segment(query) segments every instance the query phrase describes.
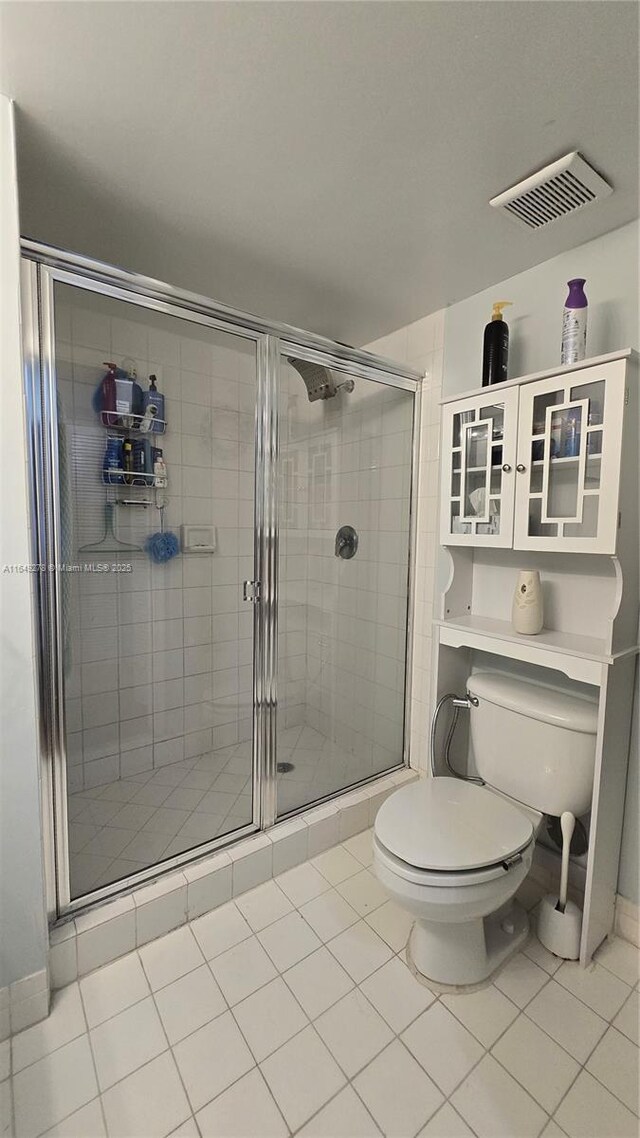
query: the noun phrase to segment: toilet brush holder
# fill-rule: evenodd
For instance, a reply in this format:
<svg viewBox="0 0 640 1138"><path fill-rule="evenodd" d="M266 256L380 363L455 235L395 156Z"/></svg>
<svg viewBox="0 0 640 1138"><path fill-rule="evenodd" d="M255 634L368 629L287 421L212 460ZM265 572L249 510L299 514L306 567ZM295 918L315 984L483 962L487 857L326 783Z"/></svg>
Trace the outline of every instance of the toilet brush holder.
<svg viewBox="0 0 640 1138"><path fill-rule="evenodd" d="M582 917L582 912L573 901L568 900L563 912L558 909L558 897L548 893L541 901L538 912L537 927L538 940L552 953L564 959L575 960L579 958Z"/></svg>

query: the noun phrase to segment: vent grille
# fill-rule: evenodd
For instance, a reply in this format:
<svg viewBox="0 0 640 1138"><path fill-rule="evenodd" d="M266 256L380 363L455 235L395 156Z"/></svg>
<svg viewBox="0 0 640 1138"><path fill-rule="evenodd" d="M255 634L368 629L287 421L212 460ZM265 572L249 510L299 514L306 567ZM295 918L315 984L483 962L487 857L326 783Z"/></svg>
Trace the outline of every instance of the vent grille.
<svg viewBox="0 0 640 1138"><path fill-rule="evenodd" d="M501 209L518 224L529 229L537 230L606 197L612 192L612 188L577 152L573 152L490 200L491 206Z"/></svg>

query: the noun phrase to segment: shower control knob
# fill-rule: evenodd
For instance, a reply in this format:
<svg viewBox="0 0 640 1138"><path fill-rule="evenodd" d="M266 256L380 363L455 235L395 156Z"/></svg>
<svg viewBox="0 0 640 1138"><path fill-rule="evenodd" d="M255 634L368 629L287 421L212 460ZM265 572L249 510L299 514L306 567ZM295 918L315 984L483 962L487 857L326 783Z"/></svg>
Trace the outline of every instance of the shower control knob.
<svg viewBox="0 0 640 1138"><path fill-rule="evenodd" d="M518 463L516 467L516 470L521 473L525 472L526 468L524 464L520 463Z"/></svg>
<svg viewBox="0 0 640 1138"><path fill-rule="evenodd" d="M346 560L353 558L356 554L358 549L359 539L358 535L355 529L349 525L345 525L340 528L336 534L334 552L336 557Z"/></svg>
<svg viewBox="0 0 640 1138"><path fill-rule="evenodd" d="M511 464L505 463L502 467L502 471L506 473L510 473L512 470Z"/></svg>

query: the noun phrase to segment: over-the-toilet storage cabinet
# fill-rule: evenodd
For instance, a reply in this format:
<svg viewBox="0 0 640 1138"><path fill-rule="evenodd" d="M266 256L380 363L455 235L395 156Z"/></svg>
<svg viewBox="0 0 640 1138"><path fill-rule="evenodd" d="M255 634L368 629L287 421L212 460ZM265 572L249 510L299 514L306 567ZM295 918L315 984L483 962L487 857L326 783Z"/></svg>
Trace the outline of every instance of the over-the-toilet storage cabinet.
<svg viewBox="0 0 640 1138"><path fill-rule="evenodd" d="M624 803L635 663L638 646L638 374L636 353L627 350L514 380L442 401L440 541L445 549L435 619L435 696L459 689L474 666L503 668L547 684L557 684L599 701L597 748L586 867L582 867L585 891L581 960L585 964L612 927ZM510 623L510 605L518 569L539 569L545 597L545 628L539 636L516 635Z"/></svg>
<svg viewBox="0 0 640 1138"><path fill-rule="evenodd" d="M502 385L486 388L480 393L444 406L443 414L443 449L445 468L442 483L441 539L443 544L484 545L505 548L615 554L618 524L617 507L621 469L620 455L627 383L627 360L619 359L531 380L523 380L505 390Z"/></svg>

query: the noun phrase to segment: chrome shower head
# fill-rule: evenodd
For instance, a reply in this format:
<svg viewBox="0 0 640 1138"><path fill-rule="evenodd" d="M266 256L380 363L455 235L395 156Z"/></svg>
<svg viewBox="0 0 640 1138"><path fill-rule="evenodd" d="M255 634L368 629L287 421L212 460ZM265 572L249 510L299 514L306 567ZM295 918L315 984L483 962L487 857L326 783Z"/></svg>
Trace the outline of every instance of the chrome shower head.
<svg viewBox="0 0 640 1138"><path fill-rule="evenodd" d="M331 371L327 367L292 357L288 357L288 362L301 376L307 389L309 401L312 402L321 399L325 400L333 397L342 389L352 393L355 385L353 380L349 379L341 384L337 384Z"/></svg>
<svg viewBox="0 0 640 1138"><path fill-rule="evenodd" d="M295 358L289 357L288 362L301 376L307 389L309 401L332 398L336 393L336 388L331 371L323 366Z"/></svg>

